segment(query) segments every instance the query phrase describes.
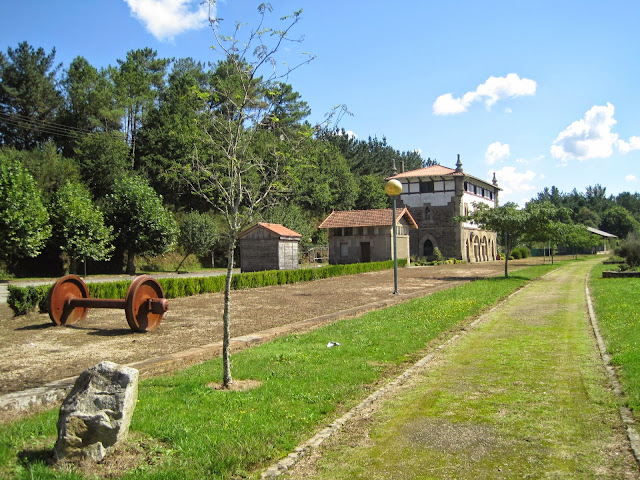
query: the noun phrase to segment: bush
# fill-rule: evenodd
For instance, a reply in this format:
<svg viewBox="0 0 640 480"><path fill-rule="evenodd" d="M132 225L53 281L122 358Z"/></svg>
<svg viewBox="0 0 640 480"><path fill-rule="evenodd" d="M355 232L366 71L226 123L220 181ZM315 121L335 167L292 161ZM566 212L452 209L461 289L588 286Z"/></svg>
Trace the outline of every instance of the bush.
<svg viewBox="0 0 640 480"><path fill-rule="evenodd" d="M624 258L629 267L634 268L640 266L640 236L635 233L630 233L621 243L619 248L616 250L616 254Z"/></svg>
<svg viewBox="0 0 640 480"><path fill-rule="evenodd" d="M437 262L441 262L444 261L444 257L438 247L435 247L433 251L433 253Z"/></svg>
<svg viewBox="0 0 640 480"><path fill-rule="evenodd" d="M8 304L14 313L14 316L24 315L33 311L38 307L40 300L37 288L32 286L24 287L18 287L9 285L8 288L9 295L7 301Z"/></svg>
<svg viewBox="0 0 640 480"><path fill-rule="evenodd" d="M275 271L247 272L233 275L231 289L244 289L287 284L332 277L370 272L393 268L393 261L377 262L327 266L318 268ZM177 278L164 278L159 280L166 298L175 298L188 296L204 293L215 293L224 291L226 276L220 275L209 277ZM35 287L18 287L9 285L8 303L15 315L23 315L32 311L39 307L40 313L47 313L47 301L50 285ZM90 298L101 298L124 299L131 282L126 281L99 283L87 283ZM405 267L407 263L406 259L398 259L398 267Z"/></svg>

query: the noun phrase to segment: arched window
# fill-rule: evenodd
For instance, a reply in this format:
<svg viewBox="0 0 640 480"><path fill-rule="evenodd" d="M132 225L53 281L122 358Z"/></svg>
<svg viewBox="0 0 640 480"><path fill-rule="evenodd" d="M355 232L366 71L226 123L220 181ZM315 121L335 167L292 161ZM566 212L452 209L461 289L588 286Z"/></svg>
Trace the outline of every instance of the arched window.
<svg viewBox="0 0 640 480"><path fill-rule="evenodd" d="M431 219L431 212L429 207L425 207L424 212L424 220L426 221L430 221Z"/></svg>
<svg viewBox="0 0 640 480"><path fill-rule="evenodd" d="M423 254L426 258L427 257L433 256L434 252L434 248L433 244L431 240L426 240L424 244L423 250Z"/></svg>

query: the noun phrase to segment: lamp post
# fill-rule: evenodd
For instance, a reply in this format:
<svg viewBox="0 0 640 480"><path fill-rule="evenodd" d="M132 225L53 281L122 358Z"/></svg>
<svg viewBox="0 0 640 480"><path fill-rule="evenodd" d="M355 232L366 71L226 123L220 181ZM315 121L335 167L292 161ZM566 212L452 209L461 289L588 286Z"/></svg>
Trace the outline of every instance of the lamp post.
<svg viewBox="0 0 640 480"><path fill-rule="evenodd" d="M393 248L394 270L394 295L398 295L398 275L397 252L397 239L396 216L396 197L402 193L402 185L398 180L392 179L385 184L385 191L392 199L392 216Z"/></svg>

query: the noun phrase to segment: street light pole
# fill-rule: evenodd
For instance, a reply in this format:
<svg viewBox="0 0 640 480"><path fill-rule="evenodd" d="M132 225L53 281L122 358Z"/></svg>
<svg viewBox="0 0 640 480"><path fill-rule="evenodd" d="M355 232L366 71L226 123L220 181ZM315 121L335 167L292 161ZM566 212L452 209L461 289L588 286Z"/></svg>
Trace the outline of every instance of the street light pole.
<svg viewBox="0 0 640 480"><path fill-rule="evenodd" d="M397 229L396 225L397 221L396 215L396 202L398 195L400 195L402 191L402 185L398 180L392 179L387 182L385 186L385 190L388 195L392 197L393 201L392 204L392 218L393 246L394 272L394 295L398 295L398 273L397 250Z"/></svg>

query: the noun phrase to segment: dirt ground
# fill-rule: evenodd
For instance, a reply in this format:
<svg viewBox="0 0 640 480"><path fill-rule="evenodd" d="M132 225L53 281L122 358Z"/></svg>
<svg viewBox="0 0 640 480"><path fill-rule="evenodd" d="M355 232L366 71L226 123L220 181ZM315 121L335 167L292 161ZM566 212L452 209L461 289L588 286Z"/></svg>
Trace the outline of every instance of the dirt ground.
<svg viewBox="0 0 640 480"><path fill-rule="evenodd" d="M209 344L222 339L223 294L204 294L197 296L170 300L170 307L158 329L149 333L133 333L129 328L123 311L91 309L85 321L71 326L55 326L47 315L37 314L15 317L6 304L0 304L0 394L36 387L52 381L77 375L83 370L104 360L125 364ZM231 335L235 337L387 299L393 297L393 270L321 280L291 285L262 288L232 292L232 312ZM473 279L503 274L504 264L500 261L478 264L467 264L404 268L399 270L399 286L400 298L420 291L428 294ZM537 258L510 262L510 270L543 262Z"/></svg>

